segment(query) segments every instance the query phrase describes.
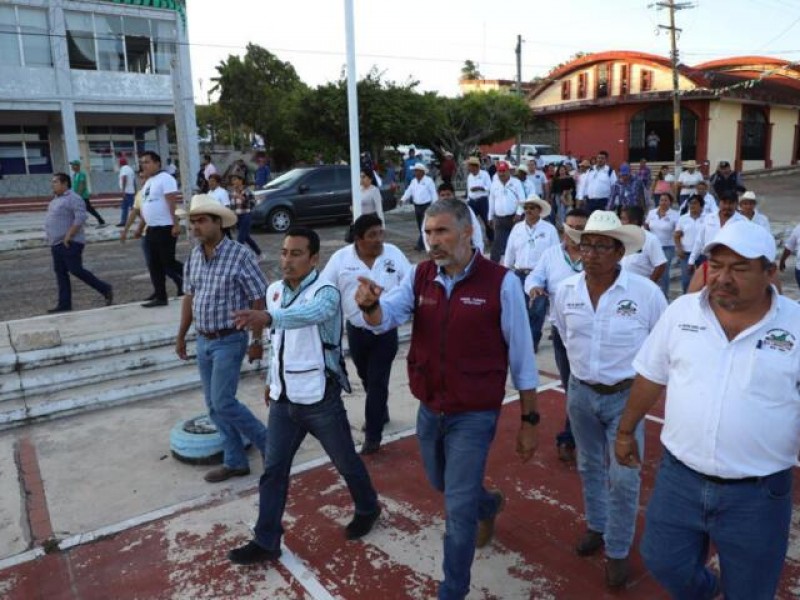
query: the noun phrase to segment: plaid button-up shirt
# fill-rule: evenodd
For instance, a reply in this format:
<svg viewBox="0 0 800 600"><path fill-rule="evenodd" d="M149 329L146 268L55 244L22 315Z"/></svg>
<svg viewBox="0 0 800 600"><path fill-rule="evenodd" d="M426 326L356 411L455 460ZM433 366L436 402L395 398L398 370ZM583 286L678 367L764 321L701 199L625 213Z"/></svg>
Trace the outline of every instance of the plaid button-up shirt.
<svg viewBox="0 0 800 600"><path fill-rule="evenodd" d="M250 213L255 203L255 198L253 193L247 187L238 192L234 190L230 190L231 209L238 215Z"/></svg>
<svg viewBox="0 0 800 600"><path fill-rule="evenodd" d="M251 251L239 243L223 237L222 241L218 244L212 257L207 260L202 245L195 246L184 268L184 284L186 292L192 295L193 315L196 331L213 332L234 327L232 311L249 308L252 301L265 298L268 283Z"/></svg>

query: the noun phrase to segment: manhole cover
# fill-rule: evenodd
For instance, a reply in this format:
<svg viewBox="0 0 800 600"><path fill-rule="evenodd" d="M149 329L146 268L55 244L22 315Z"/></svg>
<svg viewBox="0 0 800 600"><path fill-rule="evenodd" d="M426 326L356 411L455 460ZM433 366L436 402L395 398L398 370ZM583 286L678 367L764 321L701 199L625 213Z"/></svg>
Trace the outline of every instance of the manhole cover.
<svg viewBox="0 0 800 600"><path fill-rule="evenodd" d="M183 430L188 433L202 435L208 435L217 433L216 427L208 415L204 415L188 420L184 423Z"/></svg>

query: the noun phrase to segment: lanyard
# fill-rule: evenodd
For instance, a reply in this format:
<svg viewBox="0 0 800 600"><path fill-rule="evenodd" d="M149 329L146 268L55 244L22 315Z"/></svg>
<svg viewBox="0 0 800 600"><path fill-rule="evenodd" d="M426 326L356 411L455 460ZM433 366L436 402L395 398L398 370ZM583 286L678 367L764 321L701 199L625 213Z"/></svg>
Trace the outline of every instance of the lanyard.
<svg viewBox="0 0 800 600"><path fill-rule="evenodd" d="M569 256L566 250L562 250L563 255L566 263L574 272L578 273L583 271L583 267L581 258L579 258L573 262Z"/></svg>

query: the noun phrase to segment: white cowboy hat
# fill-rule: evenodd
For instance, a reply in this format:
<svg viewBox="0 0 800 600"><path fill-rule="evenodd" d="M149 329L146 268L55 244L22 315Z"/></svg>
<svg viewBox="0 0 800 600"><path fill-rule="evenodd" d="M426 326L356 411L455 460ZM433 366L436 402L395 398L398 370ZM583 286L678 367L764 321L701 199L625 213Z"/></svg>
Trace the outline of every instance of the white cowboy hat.
<svg viewBox="0 0 800 600"><path fill-rule="evenodd" d="M542 199L536 194L532 194L532 195L525 199L518 201L519 206L523 207L527 204L535 204L539 206L541 210L540 215L541 218L545 218L549 216L551 212L551 208L550 203Z"/></svg>
<svg viewBox="0 0 800 600"><path fill-rule="evenodd" d="M697 164L695 160L689 160L683 163L683 167L687 169L697 168Z"/></svg>
<svg viewBox="0 0 800 600"><path fill-rule="evenodd" d="M565 232L574 243L579 243L583 234L601 235L620 241L625 246L625 255L635 254L644 246L645 238L643 229L636 225L623 225L615 212L598 210L591 214L583 230L575 230L566 225L564 227Z"/></svg>
<svg viewBox="0 0 800 600"><path fill-rule="evenodd" d="M471 165L481 166L481 163L479 158L475 156L471 156L466 160L466 164Z"/></svg>
<svg viewBox="0 0 800 600"><path fill-rule="evenodd" d="M742 201L748 201L758 202L758 198L756 194L752 191L745 191L739 199L740 203Z"/></svg>
<svg viewBox="0 0 800 600"><path fill-rule="evenodd" d="M527 174L529 174L529 169L525 164L521 164L516 167L516 171L519 172L523 172Z"/></svg>
<svg viewBox="0 0 800 600"><path fill-rule="evenodd" d="M419 162L418 162L413 166L413 170L420 170L424 173L427 173L428 169L427 168L423 163Z"/></svg>
<svg viewBox="0 0 800 600"><path fill-rule="evenodd" d="M237 224L238 219L236 214L230 209L221 205L215 198L207 194L193 195L190 206L188 211L180 208L175 211L176 215L180 217L205 214L217 216L221 218L223 228L229 228Z"/></svg>

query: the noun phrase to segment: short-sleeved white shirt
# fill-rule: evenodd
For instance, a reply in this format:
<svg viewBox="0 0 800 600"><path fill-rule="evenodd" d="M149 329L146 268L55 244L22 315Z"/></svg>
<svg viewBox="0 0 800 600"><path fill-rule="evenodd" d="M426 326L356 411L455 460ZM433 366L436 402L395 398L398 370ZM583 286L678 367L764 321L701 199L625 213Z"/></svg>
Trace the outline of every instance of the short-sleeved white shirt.
<svg viewBox="0 0 800 600"><path fill-rule="evenodd" d="M513 269L524 269L531 270L535 267L544 251L548 248L560 242L558 232L550 222L540 218L531 228L524 220L515 224L510 233L504 256L504 266Z"/></svg>
<svg viewBox="0 0 800 600"><path fill-rule="evenodd" d="M783 246L797 256L800 249L800 224L798 224L793 230ZM795 260L795 268L800 271L800 260Z"/></svg>
<svg viewBox="0 0 800 600"><path fill-rule="evenodd" d="M655 235L662 247L665 246L674 246L674 232L680 216L679 212L673 209L668 209L663 217L659 216L657 209L651 209L648 214L645 222L649 226L649 231Z"/></svg>
<svg viewBox="0 0 800 600"><path fill-rule="evenodd" d="M136 177L134 171L130 165L125 164L120 166L119 175L119 187L124 194L135 194L135 181ZM126 181L123 181L124 177Z"/></svg>
<svg viewBox="0 0 800 600"><path fill-rule="evenodd" d="M164 171L160 171L148 179L142 189L142 200L141 213L148 227L173 226L173 218L166 200L165 195L179 191L175 179Z"/></svg>
<svg viewBox="0 0 800 600"><path fill-rule="evenodd" d="M764 476L795 466L800 446L800 305L773 291L772 307L762 319L729 341L707 300L708 291L685 295L673 302L644 344L634 360L634 369L645 378L666 387L665 423L661 435L662 444L680 461L700 473L725 478Z"/></svg>
<svg viewBox="0 0 800 600"><path fill-rule="evenodd" d="M353 325L362 328L366 327L362 312L355 300L356 291L359 285L358 277L367 277L375 282L387 291L397 286L403 279L411 268L410 263L400 249L390 243L384 243L383 253L375 260L371 269L364 263L358 255L353 244L340 249L332 255L321 274L321 278L334 284L340 291L344 318Z"/></svg>
<svg viewBox="0 0 800 600"><path fill-rule="evenodd" d="M681 231L683 234L680 241L683 252L691 253L696 239L699 228L702 224L703 218L702 214L696 219L687 213L680 217L676 226L676 231Z"/></svg>
<svg viewBox="0 0 800 600"><path fill-rule="evenodd" d="M682 171L678 178L678 181L681 186L680 195L695 194L695 189L697 184L704 180L703 174L697 170L692 173L686 171Z"/></svg>
<svg viewBox="0 0 800 600"><path fill-rule="evenodd" d="M619 262L624 270L649 278L657 266L665 264L667 260L658 238L651 232L644 230L645 238L645 242L641 250L633 254L627 255Z"/></svg>
<svg viewBox="0 0 800 600"><path fill-rule="evenodd" d="M230 207L230 197L226 189L220 186L216 188L208 191L208 195L209 195L216 199L222 206L226 207Z"/></svg>
<svg viewBox="0 0 800 600"><path fill-rule="evenodd" d="M707 215L703 217L702 223L698 228L694 246L689 259L689 263L692 264L702 255L705 245L712 241L722 227L718 212L716 213ZM746 218L739 213L735 212L726 222L726 225Z"/></svg>
<svg viewBox="0 0 800 600"><path fill-rule="evenodd" d="M659 287L650 280L621 269L613 285L600 296L596 311L592 305L586 283L586 274L582 273L564 280L558 288L553 305L553 321L565 344L573 375L584 382L612 385L622 380L634 377L633 358L667 306L664 296Z"/></svg>

